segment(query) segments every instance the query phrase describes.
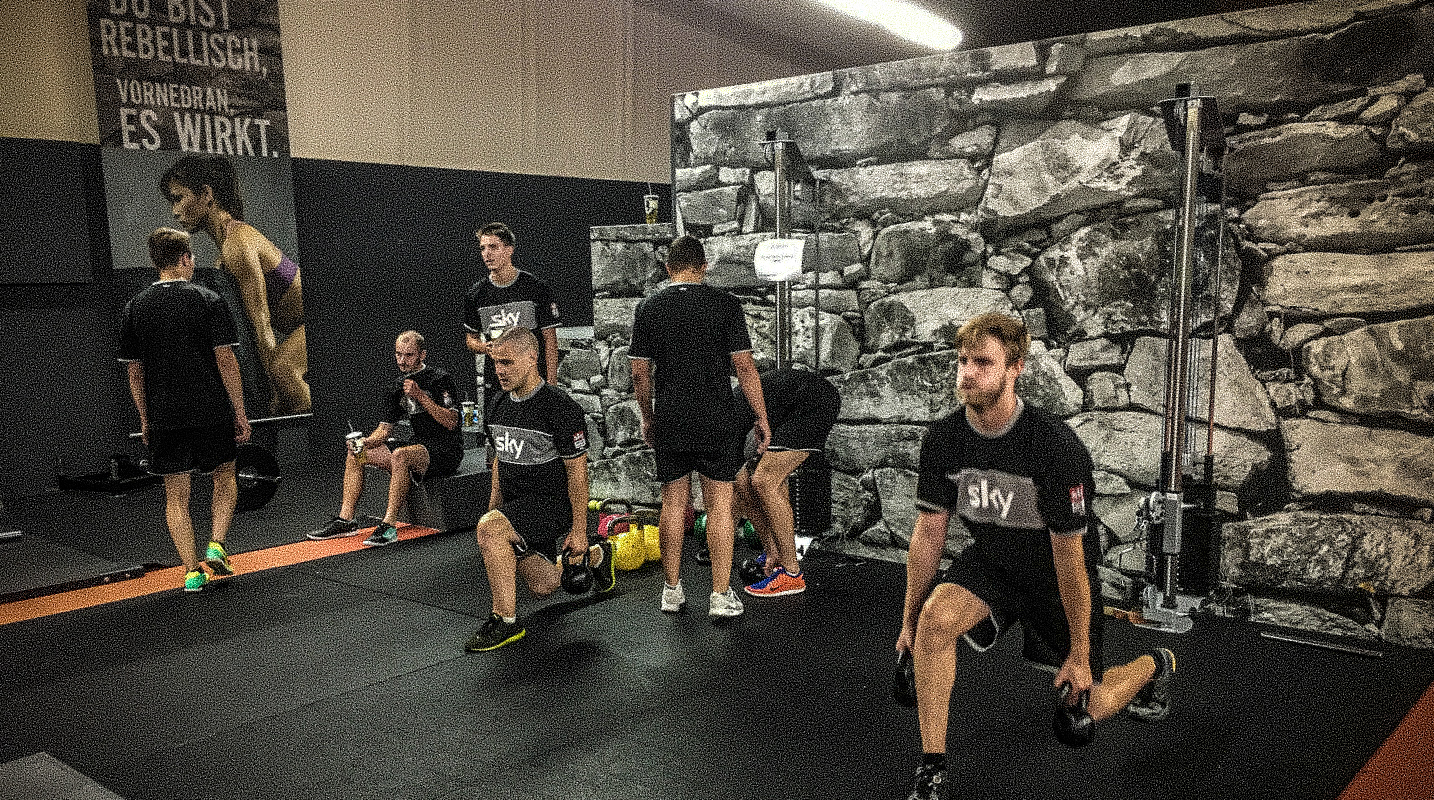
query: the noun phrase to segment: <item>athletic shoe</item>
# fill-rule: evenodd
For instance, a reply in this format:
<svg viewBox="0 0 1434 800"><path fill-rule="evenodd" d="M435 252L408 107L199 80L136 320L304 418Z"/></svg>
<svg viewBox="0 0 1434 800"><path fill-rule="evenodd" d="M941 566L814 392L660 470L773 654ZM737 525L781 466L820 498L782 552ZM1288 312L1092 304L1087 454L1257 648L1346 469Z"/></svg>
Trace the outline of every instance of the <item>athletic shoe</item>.
<svg viewBox="0 0 1434 800"><path fill-rule="evenodd" d="M185 592L198 592L202 590L209 581L208 574L199 569L195 569L186 573L183 587Z"/></svg>
<svg viewBox="0 0 1434 800"><path fill-rule="evenodd" d="M941 767L923 764L916 771L907 800L941 800L946 796L944 786L946 779L946 770Z"/></svg>
<svg viewBox="0 0 1434 800"><path fill-rule="evenodd" d="M375 529L371 535L362 542L363 545L372 547L388 545L394 543L397 539L397 530L395 525L391 523L382 522Z"/></svg>
<svg viewBox="0 0 1434 800"><path fill-rule="evenodd" d="M594 578L594 591L598 593L604 593L612 591L615 587L616 581L616 569L613 544L605 540L599 542L595 545L602 555L601 563L593 568Z"/></svg>
<svg viewBox="0 0 1434 800"><path fill-rule="evenodd" d="M740 616L744 610L743 605L733 589L729 588L725 593L711 593L710 598L709 616L728 618Z"/></svg>
<svg viewBox="0 0 1434 800"><path fill-rule="evenodd" d="M682 585L679 581L676 587L666 587L665 582L661 595L660 607L661 611L669 613L679 613L686 602L685 595Z"/></svg>
<svg viewBox="0 0 1434 800"><path fill-rule="evenodd" d="M209 565L209 569L216 575L234 575L234 565L229 563L229 554L224 551L224 542L210 542L208 547L204 551L204 563Z"/></svg>
<svg viewBox="0 0 1434 800"><path fill-rule="evenodd" d="M755 597L778 597L802 593L806 587L803 573L791 574L786 572L784 568L779 568L759 582L745 587L745 592Z"/></svg>
<svg viewBox="0 0 1434 800"><path fill-rule="evenodd" d="M506 623L497 614L493 614L470 639L464 649L469 652L479 652L490 651L521 639L526 634L526 630L519 622Z"/></svg>
<svg viewBox="0 0 1434 800"><path fill-rule="evenodd" d="M1159 722L1169 715L1171 705L1169 687L1176 671L1176 658L1174 652L1166 648L1155 648L1149 653L1155 661L1156 669L1150 681L1139 691L1126 708L1134 718L1148 722Z"/></svg>
<svg viewBox="0 0 1434 800"><path fill-rule="evenodd" d="M361 527L357 519L351 520L345 520L335 515L324 526L307 534L307 538L314 540L324 540L355 535Z"/></svg>

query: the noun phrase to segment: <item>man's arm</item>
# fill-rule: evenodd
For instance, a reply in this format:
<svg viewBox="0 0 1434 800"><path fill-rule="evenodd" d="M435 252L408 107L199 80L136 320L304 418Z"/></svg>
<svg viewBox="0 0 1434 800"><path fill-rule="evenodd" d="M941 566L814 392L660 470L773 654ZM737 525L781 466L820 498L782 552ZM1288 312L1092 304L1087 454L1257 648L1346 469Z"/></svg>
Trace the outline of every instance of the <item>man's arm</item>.
<svg viewBox="0 0 1434 800"><path fill-rule="evenodd" d="M558 347L557 327L542 328L541 337L545 353L545 364L547 373L544 377L548 384L557 385Z"/></svg>
<svg viewBox="0 0 1434 800"><path fill-rule="evenodd" d="M653 403L651 373L651 363L648 359L630 357L631 374L634 392L641 419L641 432L644 442L650 447L655 447L652 432Z"/></svg>
<svg viewBox="0 0 1434 800"><path fill-rule="evenodd" d="M455 408L448 408L436 402L428 392L418 388L416 382L408 379L405 383L405 393L411 397L428 413L430 417L450 431L458 427L461 416L460 410Z"/></svg>
<svg viewBox="0 0 1434 800"><path fill-rule="evenodd" d="M392 423L386 422L381 422L376 428L364 441L365 447L374 447L384 445L394 427Z"/></svg>
<svg viewBox="0 0 1434 800"><path fill-rule="evenodd" d="M491 486L488 510L492 511L501 507L501 494L499 480L499 466L497 458L494 457L490 465Z"/></svg>
<svg viewBox="0 0 1434 800"><path fill-rule="evenodd" d="M484 356L488 356L490 347L488 342L479 334L472 332L466 332L465 341L467 349L476 354Z"/></svg>
<svg viewBox="0 0 1434 800"><path fill-rule="evenodd" d="M760 379L751 351L744 351L731 354L732 363L740 386L756 419L753 427L758 433L757 444L759 453L765 453L771 433Z"/></svg>
<svg viewBox="0 0 1434 800"><path fill-rule="evenodd" d="M1070 654L1052 682L1056 687L1068 681L1073 687L1072 698L1091 687L1093 682L1090 666L1090 620L1092 612L1089 579L1085 564L1082 535L1061 535L1052 533L1051 537L1058 587L1070 630Z"/></svg>
<svg viewBox="0 0 1434 800"><path fill-rule="evenodd" d="M234 410L235 441L242 443L250 440L251 432L245 409L240 368L232 347L227 345L215 348L214 352L217 366L226 391Z"/></svg>
<svg viewBox="0 0 1434 800"><path fill-rule="evenodd" d="M143 363L139 361L128 361L127 366L129 389L140 419L141 440L147 445L148 437L147 401L144 384L144 370Z"/></svg>
<svg viewBox="0 0 1434 800"><path fill-rule="evenodd" d="M565 544L575 554L582 554L588 548L587 531L587 506L589 499L589 486L587 466L587 455L584 453L576 457L565 459L563 463L566 471L569 500L572 510L572 523Z"/></svg>
<svg viewBox="0 0 1434 800"><path fill-rule="evenodd" d="M897 644L898 650L909 650L914 642L914 637L920 612L933 584L945 546L949 512L936 512L920 510L914 525L907 561L907 586L904 605L902 631Z"/></svg>

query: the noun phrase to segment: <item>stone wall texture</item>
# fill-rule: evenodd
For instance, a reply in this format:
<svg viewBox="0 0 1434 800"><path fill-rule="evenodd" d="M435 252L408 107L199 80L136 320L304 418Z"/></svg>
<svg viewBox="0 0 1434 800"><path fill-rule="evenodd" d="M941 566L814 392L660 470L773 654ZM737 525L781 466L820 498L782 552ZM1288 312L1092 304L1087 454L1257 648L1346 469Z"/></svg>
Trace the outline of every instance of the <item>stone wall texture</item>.
<svg viewBox="0 0 1434 800"><path fill-rule="evenodd" d="M770 364L775 292L752 269L754 248L773 232L773 173L759 139L778 128L793 137L825 188L793 217L810 229L806 273L795 283L796 359L828 375L844 397L841 419L829 442L838 537L899 560L910 535L915 460L924 425L957 409L950 335L963 321L987 310L1021 316L1037 340L1018 389L1029 402L1066 418L1095 456L1100 509L1121 543L1128 541L1135 502L1155 488L1162 428L1174 194L1180 157L1170 143L1159 104L1185 82L1218 101L1225 142L1223 208L1205 214L1196 311L1197 363L1215 363L1214 442L1218 506L1228 514L1218 578L1269 600L1270 613L1289 624L1428 647L1434 627L1434 92L1434 2L1313 2L910 60L674 97L674 191L686 231L704 238L713 267L710 280L743 299L761 367ZM665 248L678 228L662 225L592 229L596 332L567 387L583 398L603 451L593 467L594 494L655 503L650 457L637 436L626 349L635 302L661 285ZM1109 596L1127 591L1130 545L1108 558ZM1203 405L1191 412L1202 432L1212 413ZM964 547L966 533L953 524L949 549Z"/></svg>

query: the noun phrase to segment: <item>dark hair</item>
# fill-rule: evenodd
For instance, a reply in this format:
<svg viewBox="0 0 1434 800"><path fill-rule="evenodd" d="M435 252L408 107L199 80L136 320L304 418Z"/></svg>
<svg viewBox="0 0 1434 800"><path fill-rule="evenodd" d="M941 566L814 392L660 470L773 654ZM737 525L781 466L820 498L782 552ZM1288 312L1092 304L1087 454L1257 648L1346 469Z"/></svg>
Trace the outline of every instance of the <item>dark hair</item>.
<svg viewBox="0 0 1434 800"><path fill-rule="evenodd" d="M236 171L232 162L224 156L212 156L190 155L182 158L164 172L159 181L159 193L172 203L175 199L171 193L170 184L174 182L198 194L206 186L211 188L217 205L236 219L244 219L243 203Z"/></svg>
<svg viewBox="0 0 1434 800"><path fill-rule="evenodd" d="M704 248L700 240L690 235L683 235L674 240L670 245L667 261L667 266L672 269L693 268L701 268L707 261Z"/></svg>
<svg viewBox="0 0 1434 800"><path fill-rule="evenodd" d="M510 228L505 224L501 222L491 222L480 228L476 235L480 240L483 236L494 236L498 238L505 244L510 247L516 246L516 237Z"/></svg>
<svg viewBox="0 0 1434 800"><path fill-rule="evenodd" d="M151 260L156 268L163 270L174 267L187 254L192 254L189 233L172 228L162 227L152 232L148 240L148 247Z"/></svg>
<svg viewBox="0 0 1434 800"><path fill-rule="evenodd" d="M992 336L1005 350L1007 367L1028 355L1031 338L1023 322L1008 315L996 312L988 312L971 319L960 327L956 333L954 343L958 351L963 348L976 345L977 341L984 336Z"/></svg>

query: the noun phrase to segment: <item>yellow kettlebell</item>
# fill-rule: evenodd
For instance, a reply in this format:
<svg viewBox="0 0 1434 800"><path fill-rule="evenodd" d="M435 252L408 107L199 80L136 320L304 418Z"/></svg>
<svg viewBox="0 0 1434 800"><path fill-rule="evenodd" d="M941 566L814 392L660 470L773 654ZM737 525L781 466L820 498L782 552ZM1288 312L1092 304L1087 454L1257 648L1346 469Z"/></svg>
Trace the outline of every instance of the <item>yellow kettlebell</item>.
<svg viewBox="0 0 1434 800"><path fill-rule="evenodd" d="M645 546L640 527L635 521L628 520L627 529L609 538L614 543L614 556L616 568L620 570L636 570L646 562Z"/></svg>
<svg viewBox="0 0 1434 800"><path fill-rule="evenodd" d="M642 526L645 557L646 561L661 561L661 554L659 532L659 527L655 524L645 524Z"/></svg>

